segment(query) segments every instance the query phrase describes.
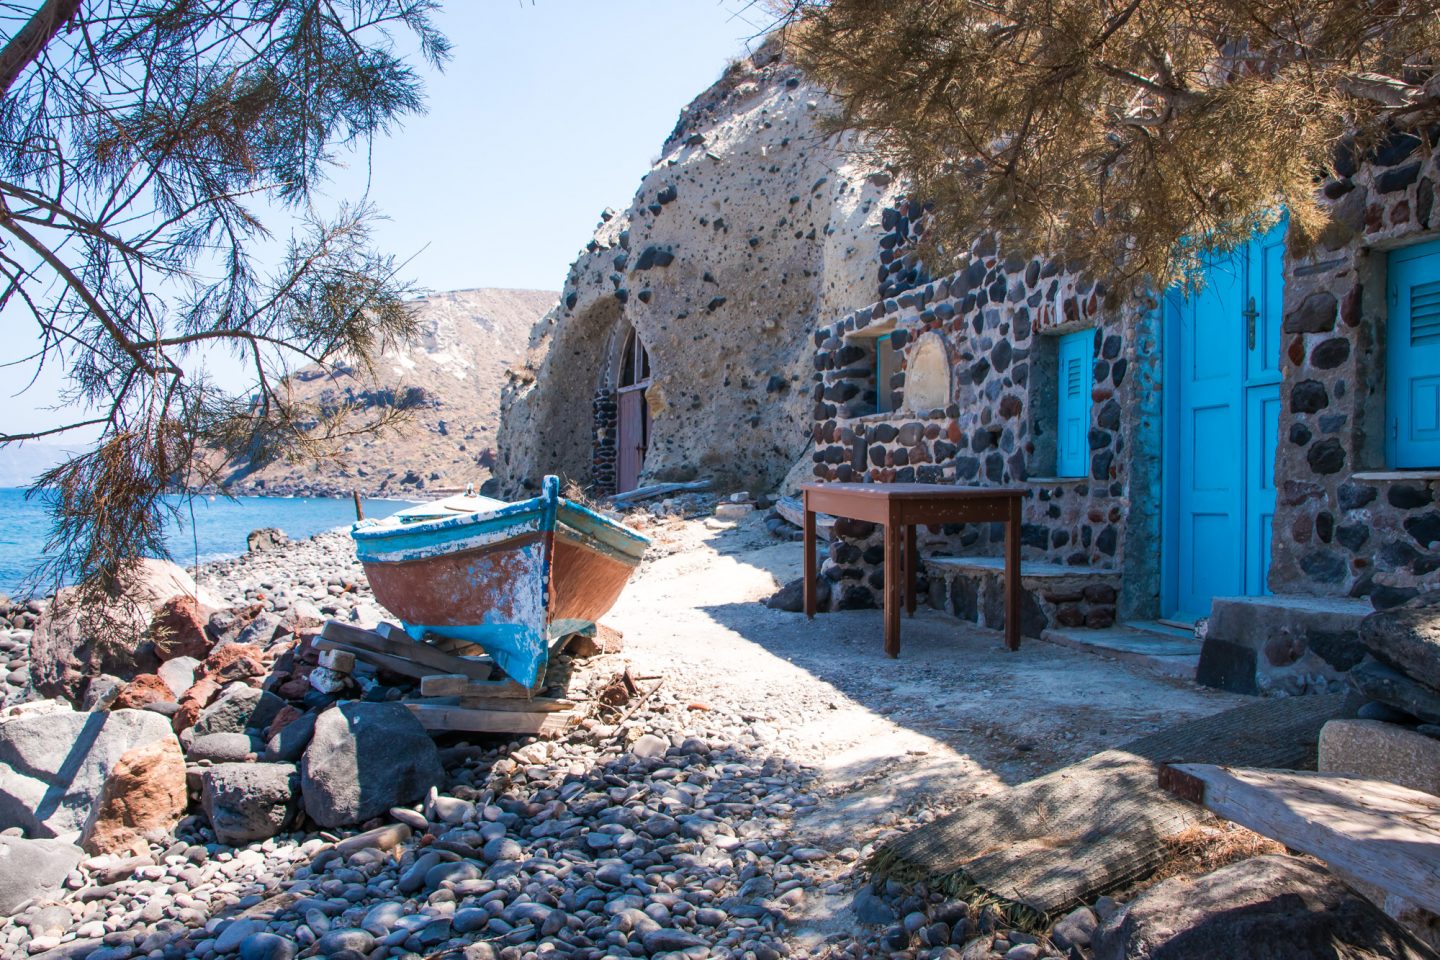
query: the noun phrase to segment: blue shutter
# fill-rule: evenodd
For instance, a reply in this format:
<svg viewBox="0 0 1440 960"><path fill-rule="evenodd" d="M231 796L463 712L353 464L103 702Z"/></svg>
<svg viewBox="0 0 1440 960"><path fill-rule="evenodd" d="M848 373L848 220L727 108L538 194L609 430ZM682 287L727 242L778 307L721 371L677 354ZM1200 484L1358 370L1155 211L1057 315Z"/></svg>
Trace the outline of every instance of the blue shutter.
<svg viewBox="0 0 1440 960"><path fill-rule="evenodd" d="M1090 418L1094 331L1088 329L1062 336L1059 343L1059 359L1057 457L1057 475L1064 477L1085 476L1088 472L1088 437Z"/></svg>
<svg viewBox="0 0 1440 960"><path fill-rule="evenodd" d="M1387 452L1390 466L1397 468L1421 468L1440 467L1440 240L1390 253L1388 274L1387 375Z"/></svg>

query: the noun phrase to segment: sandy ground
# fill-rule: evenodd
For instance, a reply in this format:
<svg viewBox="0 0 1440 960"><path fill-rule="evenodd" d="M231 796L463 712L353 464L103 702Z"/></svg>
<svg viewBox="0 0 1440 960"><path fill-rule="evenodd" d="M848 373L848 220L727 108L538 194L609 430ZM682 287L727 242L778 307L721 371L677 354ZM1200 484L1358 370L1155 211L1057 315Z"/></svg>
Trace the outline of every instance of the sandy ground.
<svg viewBox="0 0 1440 960"><path fill-rule="evenodd" d="M808 622L803 615L771 610L758 602L800 573L801 544L775 541L754 516L732 528L691 521L658 523L647 530L657 541L647 562L606 621L625 631L625 655L638 673L665 676L667 689L686 700L740 717L758 739L820 773L813 789L820 802L793 822L796 839L834 851L882 842L894 832L934 818L960 803L1029 779L1165 726L1231 707L1245 699L1148 672L1143 668L1031 639L1016 653L1005 649L1000 635L923 607L902 623L902 654L895 661L883 655L880 611L831 612ZM803 939L807 919L817 937L847 922L848 897L829 897L812 903L796 932Z"/></svg>

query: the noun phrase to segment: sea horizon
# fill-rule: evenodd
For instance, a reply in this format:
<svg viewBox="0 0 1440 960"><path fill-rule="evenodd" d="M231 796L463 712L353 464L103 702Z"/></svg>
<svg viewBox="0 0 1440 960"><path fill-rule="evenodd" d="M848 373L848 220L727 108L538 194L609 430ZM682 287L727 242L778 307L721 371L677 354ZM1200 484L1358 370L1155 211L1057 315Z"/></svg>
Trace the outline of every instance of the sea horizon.
<svg viewBox="0 0 1440 960"><path fill-rule="evenodd" d="M268 527L280 528L291 540L302 540L323 532L346 529L356 521L352 497L282 495L268 496L233 496L220 493L196 494L167 531L166 540L170 560L187 569L246 553L249 532ZM0 587L0 593L15 598L50 595L60 583L36 581L35 573L43 562L51 525L44 502L36 497L26 498L27 487L0 486ZM384 517L417 501L396 498L373 497L360 500L366 517ZM184 500L180 495L171 495L172 501ZM193 509L193 528L188 520Z"/></svg>

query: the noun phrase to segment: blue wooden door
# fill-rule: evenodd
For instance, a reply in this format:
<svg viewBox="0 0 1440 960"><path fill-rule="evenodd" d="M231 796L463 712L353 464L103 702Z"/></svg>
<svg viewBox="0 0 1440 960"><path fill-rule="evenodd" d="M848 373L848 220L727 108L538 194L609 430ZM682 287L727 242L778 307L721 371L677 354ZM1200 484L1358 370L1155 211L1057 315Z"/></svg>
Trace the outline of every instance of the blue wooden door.
<svg viewBox="0 0 1440 960"><path fill-rule="evenodd" d="M1208 616L1213 597L1266 593L1275 498L1274 469L1279 417L1279 366L1284 224L1230 254L1214 256L1207 266L1202 289L1191 297L1170 296L1170 317L1178 329L1172 332L1171 384L1175 392L1168 495L1174 498L1167 567L1170 574L1163 605L1166 613L1187 620Z"/></svg>
<svg viewBox="0 0 1440 960"><path fill-rule="evenodd" d="M1394 468L1431 468L1440 466L1440 241L1433 241L1393 252L1388 257L1387 390L1387 461Z"/></svg>

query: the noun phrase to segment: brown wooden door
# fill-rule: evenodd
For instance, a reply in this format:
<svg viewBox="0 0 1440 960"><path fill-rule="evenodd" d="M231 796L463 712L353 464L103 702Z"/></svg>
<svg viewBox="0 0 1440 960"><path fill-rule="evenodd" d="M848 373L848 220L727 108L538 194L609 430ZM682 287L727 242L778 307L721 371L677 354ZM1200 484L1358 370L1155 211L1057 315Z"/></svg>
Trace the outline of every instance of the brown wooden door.
<svg viewBox="0 0 1440 960"><path fill-rule="evenodd" d="M618 394L618 418L616 480L617 492L625 492L636 488L644 463L650 426L649 411L645 395L650 382L650 364L648 354L633 329L628 334L623 355Z"/></svg>
<svg viewBox="0 0 1440 960"><path fill-rule="evenodd" d="M617 453L617 493L635 489L643 466L648 432L648 410L643 387L622 388L619 395Z"/></svg>

